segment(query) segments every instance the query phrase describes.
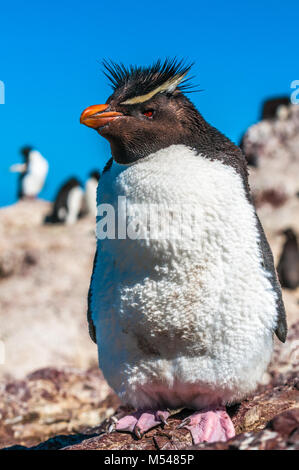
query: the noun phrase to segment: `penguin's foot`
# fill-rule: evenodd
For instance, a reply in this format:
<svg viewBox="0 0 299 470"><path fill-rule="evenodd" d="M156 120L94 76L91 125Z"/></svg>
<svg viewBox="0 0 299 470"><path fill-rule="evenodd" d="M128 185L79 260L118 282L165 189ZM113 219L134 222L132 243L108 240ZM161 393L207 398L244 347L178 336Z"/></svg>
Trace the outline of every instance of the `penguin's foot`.
<svg viewBox="0 0 299 470"><path fill-rule="evenodd" d="M224 407L218 407L213 409L209 408L196 412L184 420L179 427L179 428L183 427L189 430L192 436L194 445L203 442L209 442L226 441L235 436L235 430L232 422Z"/></svg>
<svg viewBox="0 0 299 470"><path fill-rule="evenodd" d="M140 410L132 414L125 416L118 421L115 426L115 430L121 432L130 432L136 435L139 439L149 430L161 424L162 423L166 424L168 417L170 413L166 410Z"/></svg>

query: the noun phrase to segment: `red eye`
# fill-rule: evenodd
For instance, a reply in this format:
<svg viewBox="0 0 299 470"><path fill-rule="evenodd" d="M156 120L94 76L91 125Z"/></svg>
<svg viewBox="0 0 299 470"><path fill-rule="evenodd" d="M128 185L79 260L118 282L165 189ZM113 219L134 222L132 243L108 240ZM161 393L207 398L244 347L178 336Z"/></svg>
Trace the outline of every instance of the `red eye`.
<svg viewBox="0 0 299 470"><path fill-rule="evenodd" d="M145 114L143 115L149 118L151 118L153 115L153 111L146 111L142 114Z"/></svg>

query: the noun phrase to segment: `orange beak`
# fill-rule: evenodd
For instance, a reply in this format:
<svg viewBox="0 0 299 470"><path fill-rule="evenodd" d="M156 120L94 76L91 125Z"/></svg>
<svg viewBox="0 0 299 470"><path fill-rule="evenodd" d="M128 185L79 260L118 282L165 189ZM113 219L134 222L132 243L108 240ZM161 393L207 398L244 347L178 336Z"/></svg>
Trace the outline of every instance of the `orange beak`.
<svg viewBox="0 0 299 470"><path fill-rule="evenodd" d="M92 128L96 129L104 126L110 122L123 115L122 113L110 111L104 112L110 106L107 104L97 105L91 106L85 109L82 113L80 119L80 123Z"/></svg>

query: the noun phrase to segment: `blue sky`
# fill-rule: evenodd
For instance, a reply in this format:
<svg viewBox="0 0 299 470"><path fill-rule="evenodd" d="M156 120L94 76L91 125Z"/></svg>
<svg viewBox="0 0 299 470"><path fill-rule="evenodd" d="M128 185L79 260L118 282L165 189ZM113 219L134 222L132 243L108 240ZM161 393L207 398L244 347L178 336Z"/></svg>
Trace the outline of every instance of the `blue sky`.
<svg viewBox="0 0 299 470"><path fill-rule="evenodd" d="M203 92L189 95L205 118L236 142L247 127L258 119L261 102L266 97L290 93L290 81L299 79L298 56L298 2L270 0L241 2L216 0L212 2L188 1L152 1L147 3L138 1L56 1L17 1L1 5L0 54L0 80L5 83L5 104L0 106L0 206L15 202L16 176L8 172L8 166L20 160L19 149L23 144L33 144L50 162L49 176L41 197L51 199L62 181L69 176L76 175L84 182L90 169L102 168L109 155L109 145L93 131L79 124L79 117L82 110L89 105L105 102L110 93L109 86L101 71L101 59L105 57L126 63L147 64L160 57L173 56L183 57L196 62L192 73Z"/></svg>

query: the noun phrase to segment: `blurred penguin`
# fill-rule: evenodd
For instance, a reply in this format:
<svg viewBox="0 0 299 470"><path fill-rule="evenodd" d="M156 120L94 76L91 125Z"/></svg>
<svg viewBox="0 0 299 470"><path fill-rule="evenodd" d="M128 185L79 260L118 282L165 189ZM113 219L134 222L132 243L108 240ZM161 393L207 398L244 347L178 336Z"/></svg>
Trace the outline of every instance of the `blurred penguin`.
<svg viewBox="0 0 299 470"><path fill-rule="evenodd" d="M296 289L299 285L299 253L298 244L296 236L294 232L290 227L283 232L286 238L277 268L277 270L280 281L282 287L290 289Z"/></svg>
<svg viewBox="0 0 299 470"><path fill-rule="evenodd" d="M252 152L246 152L246 148L244 144L246 134L248 133L246 131L242 136L239 143L239 146L245 156L248 166L251 166L257 168L258 166L258 156L256 153Z"/></svg>
<svg viewBox="0 0 299 470"><path fill-rule="evenodd" d="M52 213L47 216L44 221L46 223L59 223L69 225L74 224L83 214L83 199L84 193L78 178L72 177L63 184L59 190L56 197L54 202L53 207Z"/></svg>
<svg viewBox="0 0 299 470"><path fill-rule="evenodd" d="M288 96L281 97L273 98L267 100L263 103L261 119L276 119L283 120L287 119L289 114L289 110L290 100Z"/></svg>
<svg viewBox="0 0 299 470"><path fill-rule="evenodd" d="M98 183L100 179L100 172L96 170L95 170L90 173L85 185L85 201L87 212L92 215L95 216L97 211L97 207L96 198Z"/></svg>
<svg viewBox="0 0 299 470"><path fill-rule="evenodd" d="M49 167L47 160L42 156L40 152L29 146L27 146L20 149L24 160L24 164L15 164L10 167L10 171L20 173L20 178L19 176L17 195L18 199L26 198L31 199L36 198L41 191L45 183Z"/></svg>

